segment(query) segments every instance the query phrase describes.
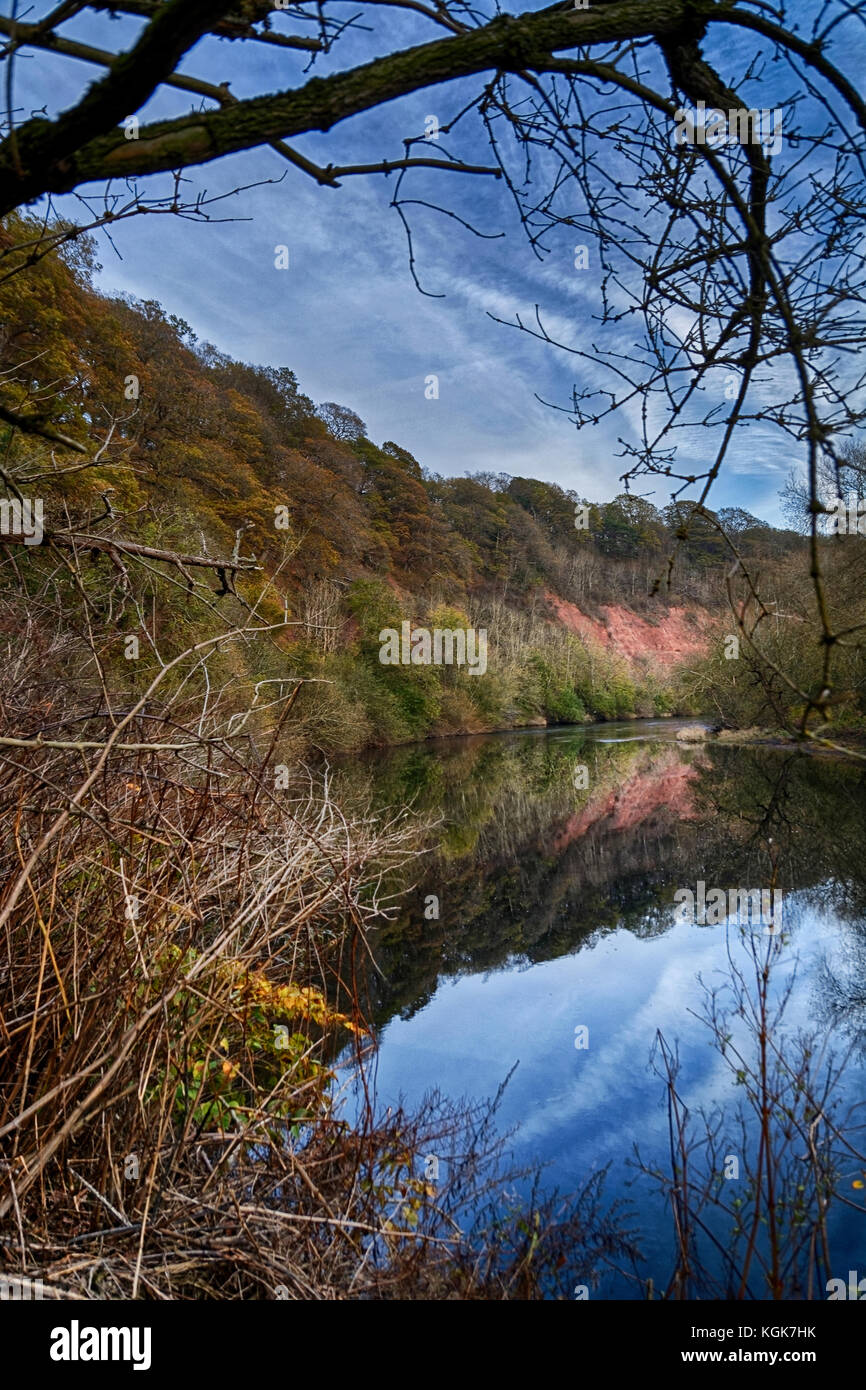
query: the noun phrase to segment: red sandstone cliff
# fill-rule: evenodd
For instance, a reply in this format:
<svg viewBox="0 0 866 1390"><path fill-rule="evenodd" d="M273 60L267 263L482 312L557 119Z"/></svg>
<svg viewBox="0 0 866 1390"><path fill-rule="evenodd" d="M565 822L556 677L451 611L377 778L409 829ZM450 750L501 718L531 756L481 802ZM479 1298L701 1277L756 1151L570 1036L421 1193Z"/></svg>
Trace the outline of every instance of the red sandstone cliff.
<svg viewBox="0 0 866 1390"><path fill-rule="evenodd" d="M713 624L712 616L697 604L659 608L658 617L646 618L619 604L601 606L602 620L591 618L573 604L548 591L545 596L553 612L562 624L582 637L589 638L630 662L638 661L661 668L669 668L690 657L702 654L707 648L709 631Z"/></svg>

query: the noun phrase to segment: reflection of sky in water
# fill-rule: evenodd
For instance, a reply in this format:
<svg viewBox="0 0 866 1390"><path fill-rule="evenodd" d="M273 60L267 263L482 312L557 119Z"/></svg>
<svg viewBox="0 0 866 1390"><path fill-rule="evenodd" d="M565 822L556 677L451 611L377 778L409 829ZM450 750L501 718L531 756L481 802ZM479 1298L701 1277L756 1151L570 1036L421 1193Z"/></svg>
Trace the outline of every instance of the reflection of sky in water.
<svg viewBox="0 0 866 1390"><path fill-rule="evenodd" d="M648 1065L656 1030L679 1046L682 1069L678 1089L690 1110L738 1100L739 1092L724 1061L711 1046L708 1028L688 1010L699 1010L703 998L697 975L709 986L720 985L726 976L725 928L678 923L664 934L643 940L621 929L570 955L532 966L442 980L432 1000L408 1021L395 1016L383 1029L377 1067L377 1095L382 1106L402 1097L411 1105L435 1087L448 1097L491 1098L515 1062L519 1062L500 1106L499 1121L503 1130L519 1124L512 1151L518 1163L547 1163L545 1184L566 1191L580 1186L594 1169L612 1163L606 1195L628 1197L639 1207L640 1242L657 1285L666 1283L669 1272L666 1219L660 1226L657 1189L626 1164L637 1141L644 1159L666 1161L667 1123L663 1083ZM785 1032L808 1026L815 1016L815 977L823 957L832 962L843 957L850 928L833 917L798 908L796 894L785 902L785 926L793 935L774 974L778 992L798 957L797 981L785 1015ZM863 1220L837 1214L831 1247L840 1271L866 1266ZM864 1095L864 1070L852 1068L846 1079L846 1094L852 1100ZM636 1296L625 1285L606 1280L599 1295ZM573 1034L580 1023L589 1027L589 1050L576 1050ZM734 958L748 968L746 952L737 947Z"/></svg>

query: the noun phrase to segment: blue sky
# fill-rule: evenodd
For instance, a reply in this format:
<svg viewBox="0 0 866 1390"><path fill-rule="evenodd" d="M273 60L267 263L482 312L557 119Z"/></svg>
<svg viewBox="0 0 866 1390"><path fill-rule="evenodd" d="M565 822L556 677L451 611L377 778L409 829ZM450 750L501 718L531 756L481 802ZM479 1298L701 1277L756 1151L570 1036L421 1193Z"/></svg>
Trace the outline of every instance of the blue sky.
<svg viewBox="0 0 866 1390"><path fill-rule="evenodd" d="M136 218L114 229L114 248L100 239L101 288L156 299L189 322L198 337L245 361L290 366L314 401L337 400L360 413L375 441L397 440L431 470L456 475L481 469L546 478L599 501L621 490L618 436L634 437L635 410L581 431L535 396L567 407L581 360L492 321L489 315L531 318L537 303L549 328L564 341L586 348L598 336L599 282L593 271L574 270L574 234L564 229L546 239L548 253L542 262L533 255L502 183L460 175L418 174L406 193L449 205L498 239L482 240L424 207L412 210L417 266L422 285L446 297L433 299L417 293L409 273L405 233L389 204L394 178L348 178L338 190L319 187L267 148L190 171L191 186L214 193L272 178L282 182L252 188L221 206L222 214L249 219L203 226L169 217ZM444 121L460 102L458 89L418 94L321 135L299 139L295 147L321 163L401 157L403 137L422 133L429 113ZM711 503L742 506L771 521L779 519L777 493L796 460L790 441L761 425L742 432ZM182 69L217 83L228 80L236 97L292 86L303 80L304 55L265 46L207 40L188 57ZM99 72L85 64L42 53L15 62L15 100L20 120L33 108L64 109ZM400 45L438 36L431 26L388 8L384 30L350 37L313 70L321 75ZM61 33L116 50L135 38L138 21L85 14L62 26ZM679 461L705 465L718 433L695 430L681 437ZM715 57L724 75L738 81L753 41L746 33ZM187 94L163 91L143 110L146 119L187 109ZM489 162L477 136L459 127L448 148L461 157ZM289 246L289 271L274 269L274 247ZM755 89L754 104L767 107L774 98L772 85ZM439 399L425 399L425 378L439 377ZM61 199L57 207L69 216L81 216L73 199ZM669 494L659 479L651 500L664 506ZM142 185L150 192L167 185L157 178ZM44 12L41 4L20 18L34 19ZM649 493L653 483L643 479L639 491Z"/></svg>

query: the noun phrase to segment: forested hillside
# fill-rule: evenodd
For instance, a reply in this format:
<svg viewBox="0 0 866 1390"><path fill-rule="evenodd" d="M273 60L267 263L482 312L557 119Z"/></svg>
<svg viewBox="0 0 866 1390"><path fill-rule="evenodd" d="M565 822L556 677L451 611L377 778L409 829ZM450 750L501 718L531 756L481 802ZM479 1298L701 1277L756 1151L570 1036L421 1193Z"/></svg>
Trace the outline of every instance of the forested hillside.
<svg viewBox="0 0 866 1390"><path fill-rule="evenodd" d="M290 366L261 366L232 361L155 302L100 295L93 287L95 247L79 236L59 255L43 256L20 273L37 226L16 215L3 228L0 293L0 404L5 422L4 476L10 496L43 497L47 539L63 531L92 539L90 565L69 580L92 595L95 622L105 616L104 659L133 688L148 678L147 646L169 657L203 632L208 607L217 604L223 620L251 605L272 631L248 643L230 670L238 710L263 682L300 681L291 736L331 750L443 732L700 710L692 668L718 648L726 626L725 574L732 556L718 519L743 555L774 575L783 561L801 561L803 542L794 532L777 531L737 508L692 517L689 502L657 509L649 499L625 494L603 503L534 479L473 472L471 457L454 461L463 477L434 476L398 442L373 443L355 411L332 402L314 405ZM407 622L435 627L484 629L489 642L486 676L475 680L465 667L381 664L379 632ZM47 574L43 547L17 548L7 621L13 621L21 564ZM160 552L132 568L120 560L122 540ZM137 635L143 652L132 669L124 641ZM83 705L93 696L93 672L80 672ZM193 573L170 556L206 557Z"/></svg>

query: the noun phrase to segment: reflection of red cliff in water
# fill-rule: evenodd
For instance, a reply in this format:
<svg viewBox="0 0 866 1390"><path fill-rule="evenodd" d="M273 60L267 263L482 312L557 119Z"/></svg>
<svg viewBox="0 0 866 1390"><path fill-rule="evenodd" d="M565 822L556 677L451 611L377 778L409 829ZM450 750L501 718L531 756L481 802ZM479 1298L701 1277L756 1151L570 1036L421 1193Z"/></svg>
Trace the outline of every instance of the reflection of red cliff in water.
<svg viewBox="0 0 866 1390"><path fill-rule="evenodd" d="M697 818L691 784L697 772L696 764L682 761L677 750L672 749L651 756L650 764L634 771L620 788L601 791L592 797L583 809L571 817L553 841L554 852L558 854L596 825L605 822L605 831L624 831L632 829L648 820L654 812L663 809L672 819L689 820Z"/></svg>

